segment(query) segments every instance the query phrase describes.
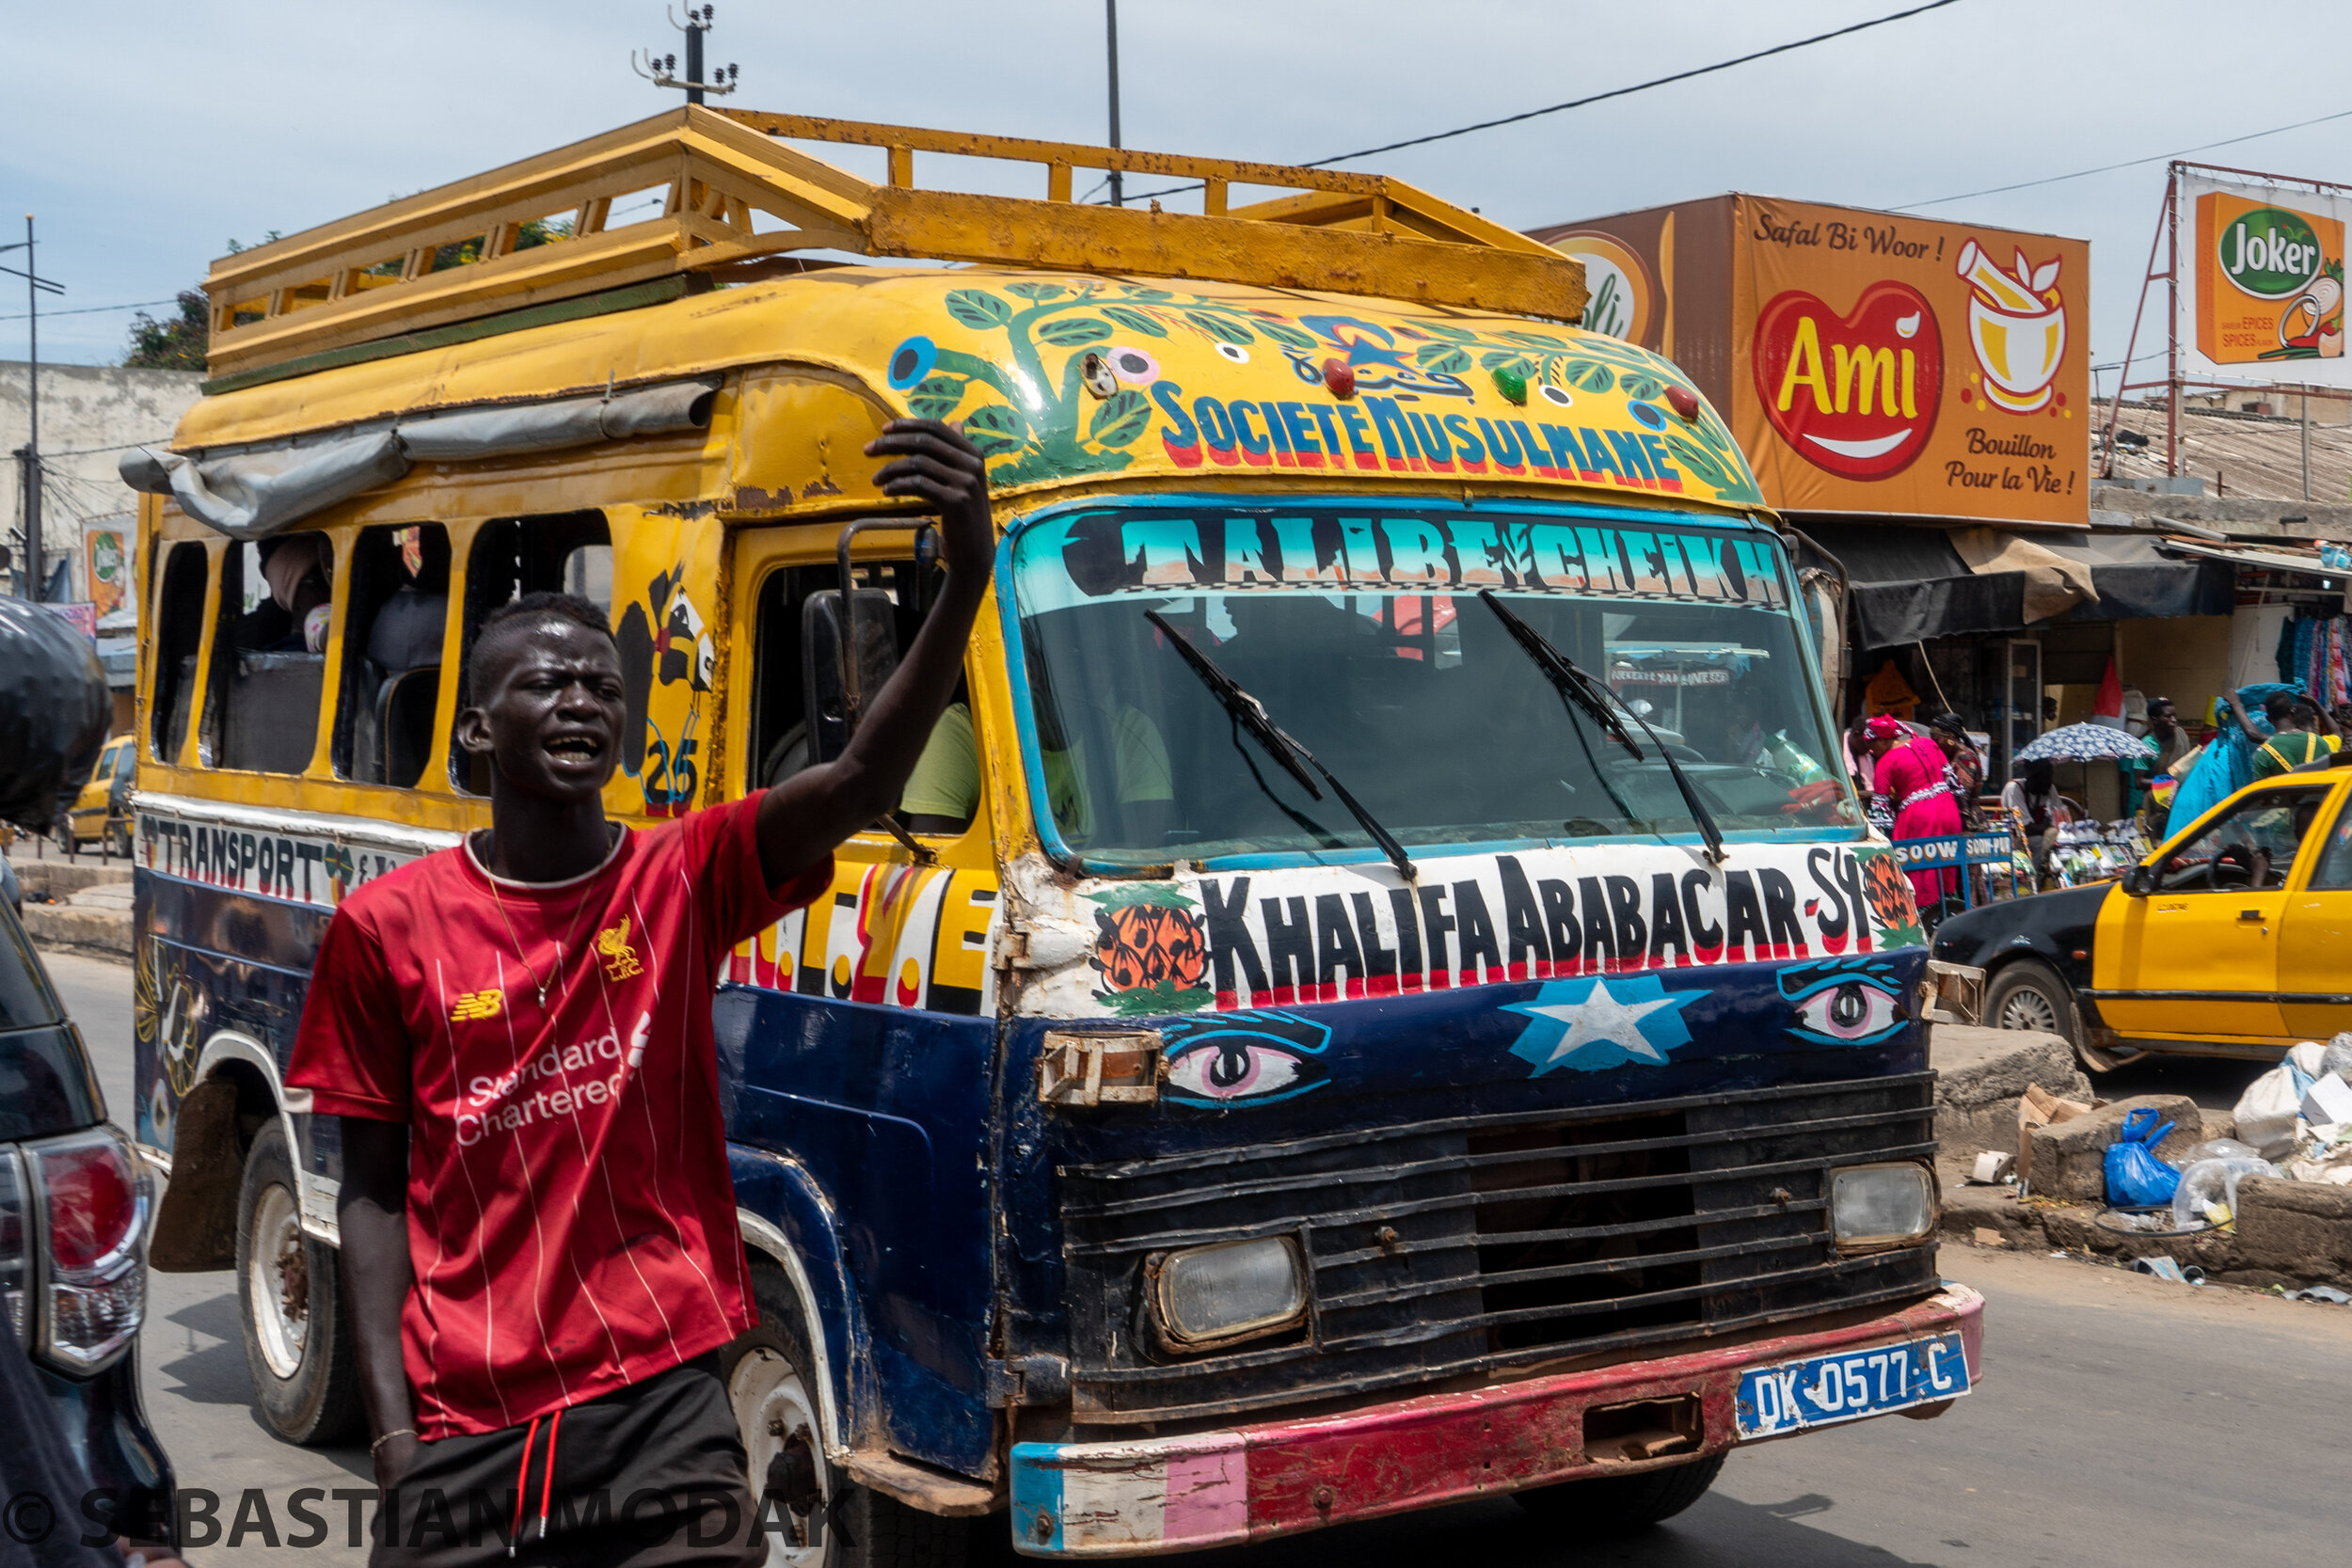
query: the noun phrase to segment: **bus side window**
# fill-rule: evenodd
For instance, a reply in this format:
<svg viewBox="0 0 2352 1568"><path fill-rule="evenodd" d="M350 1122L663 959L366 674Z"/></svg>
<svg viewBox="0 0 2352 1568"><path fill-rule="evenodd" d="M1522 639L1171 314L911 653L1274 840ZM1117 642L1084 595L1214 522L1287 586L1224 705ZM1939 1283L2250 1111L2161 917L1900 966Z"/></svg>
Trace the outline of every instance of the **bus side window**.
<svg viewBox="0 0 2352 1568"><path fill-rule="evenodd" d="M278 534L256 543L234 543L224 552L220 614L199 740L199 760L215 768L296 774L308 767L315 748L325 671L324 642L331 594L333 553L330 539L320 531Z"/></svg>
<svg viewBox="0 0 2352 1568"><path fill-rule="evenodd" d="M202 544L190 541L169 546L160 576L155 618L157 632L151 655L151 755L167 765L176 763L187 734L202 631L202 610L208 574L206 548Z"/></svg>
<svg viewBox="0 0 2352 1568"><path fill-rule="evenodd" d="M804 609L811 594L838 591L837 568L815 565L774 569L761 583L755 612L751 744L746 751L749 788L773 787L810 763ZM955 797L904 806L900 817L920 833L960 832L977 806L977 759L971 755L968 698L960 683L950 710L934 732L931 794ZM901 652L913 643L937 583L919 593L915 562L862 562L856 570L860 591L887 597L896 646ZM969 778L976 799L966 801L957 781Z"/></svg>
<svg viewBox="0 0 2352 1568"><path fill-rule="evenodd" d="M437 524L371 527L360 533L353 551L344 623L344 655L332 754L336 774L356 781L412 789L424 773L432 750L449 595L451 551L446 530Z"/></svg>
<svg viewBox="0 0 2352 1568"><path fill-rule="evenodd" d="M468 555L463 595L463 654L469 658L482 621L490 611L525 594L539 592L574 592L578 582L592 599L598 580L603 584L605 609L610 611L611 534L602 512L585 511L542 516L493 520L478 529ZM490 759L467 753L452 735L448 746L448 769L453 785L462 793L486 797L490 791ZM462 660L458 679L456 710L461 712L474 700Z"/></svg>

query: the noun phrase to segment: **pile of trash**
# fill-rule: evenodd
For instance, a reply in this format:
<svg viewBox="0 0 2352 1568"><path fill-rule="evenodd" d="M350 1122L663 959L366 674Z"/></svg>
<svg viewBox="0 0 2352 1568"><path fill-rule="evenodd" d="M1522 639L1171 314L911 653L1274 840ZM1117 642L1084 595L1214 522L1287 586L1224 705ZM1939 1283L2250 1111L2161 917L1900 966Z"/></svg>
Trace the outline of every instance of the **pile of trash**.
<svg viewBox="0 0 2352 1568"><path fill-rule="evenodd" d="M2352 1185L2352 1031L2339 1034L2324 1046L2310 1040L2294 1047L2279 1066L2262 1074L2245 1092L2234 1110L2238 1137L2285 1167L2282 1173L2299 1180Z"/></svg>
<svg viewBox="0 0 2352 1568"><path fill-rule="evenodd" d="M2099 1221L2105 1228L2155 1235L2186 1235L2231 1226L2238 1210L2238 1185L2248 1175L2352 1186L2352 1030L2326 1043L2305 1041L2248 1086L2234 1109L2237 1136L2210 1139L2192 1148L2177 1164L2157 1159L2153 1151L2174 1128L2151 1110L2132 1111L2105 1154L2107 1211Z"/></svg>

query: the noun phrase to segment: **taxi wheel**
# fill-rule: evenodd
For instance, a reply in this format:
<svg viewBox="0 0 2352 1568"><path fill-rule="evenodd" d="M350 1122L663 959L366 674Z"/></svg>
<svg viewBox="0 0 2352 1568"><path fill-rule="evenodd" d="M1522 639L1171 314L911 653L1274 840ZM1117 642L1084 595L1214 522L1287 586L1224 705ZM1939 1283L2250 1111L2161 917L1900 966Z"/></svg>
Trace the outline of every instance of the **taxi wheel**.
<svg viewBox="0 0 2352 1568"><path fill-rule="evenodd" d="M822 1437L821 1400L798 1302L780 1269L758 1263L750 1272L758 1322L722 1352L722 1370L742 1437L758 1516L782 1521L786 1528L765 1532L767 1568L961 1568L971 1560L972 1520L930 1515L853 1482L826 1458Z"/></svg>
<svg viewBox="0 0 2352 1568"><path fill-rule="evenodd" d="M2016 959L1998 970L1988 986L1982 1010L1984 1023L1994 1028L2036 1031L2059 1036L2090 1070L2103 1071L2116 1064L2102 1053L2087 1052L2073 990L2055 970L2036 959Z"/></svg>
<svg viewBox="0 0 2352 1568"><path fill-rule="evenodd" d="M361 1418L354 1338L342 1303L337 1251L300 1230L296 1177L281 1124L274 1118L263 1127L247 1154L240 1195L235 1259L244 1348L258 1411L273 1432L291 1442L314 1446L333 1443L358 1428Z"/></svg>
<svg viewBox="0 0 2352 1568"><path fill-rule="evenodd" d="M1725 1456L1720 1453L1684 1465L1626 1476L1604 1476L1521 1491L1512 1496L1523 1510L1540 1519L1575 1524L1581 1532L1602 1538L1629 1534L1674 1516L1692 1505L1708 1491L1723 1467Z"/></svg>

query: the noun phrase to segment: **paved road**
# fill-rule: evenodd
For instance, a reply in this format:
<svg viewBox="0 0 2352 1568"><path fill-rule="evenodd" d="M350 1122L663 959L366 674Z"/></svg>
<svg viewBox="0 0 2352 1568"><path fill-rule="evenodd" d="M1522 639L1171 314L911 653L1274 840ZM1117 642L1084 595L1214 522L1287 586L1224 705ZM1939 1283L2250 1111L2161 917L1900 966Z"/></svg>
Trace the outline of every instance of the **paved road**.
<svg viewBox="0 0 2352 1568"><path fill-rule="evenodd" d="M2161 1283L2086 1264L1948 1246L1944 1267L1987 1294L1989 1381L1936 1422L1885 1419L1735 1453L1713 1492L1680 1518L1630 1543L1585 1544L1499 1499L1313 1535L1266 1548L1190 1558L1203 1568L1302 1568L1344 1560L1351 1568L1427 1568L1431 1562L1662 1568L1861 1568L2127 1564L2134 1568L2193 1568L2341 1560L2352 1528L2341 1411L2352 1354L2352 1310ZM225 1275L155 1275L142 1362L151 1413L185 1484L221 1492L231 1520L241 1488L265 1488L281 1528L291 1490L364 1484L364 1453L298 1449L273 1440L247 1409L233 1279ZM129 1105L130 972L122 966L61 957L52 970L92 1045L111 1106ZM255 1561L358 1563L363 1554L341 1548L342 1512L333 1504L336 1549L192 1553L198 1564Z"/></svg>

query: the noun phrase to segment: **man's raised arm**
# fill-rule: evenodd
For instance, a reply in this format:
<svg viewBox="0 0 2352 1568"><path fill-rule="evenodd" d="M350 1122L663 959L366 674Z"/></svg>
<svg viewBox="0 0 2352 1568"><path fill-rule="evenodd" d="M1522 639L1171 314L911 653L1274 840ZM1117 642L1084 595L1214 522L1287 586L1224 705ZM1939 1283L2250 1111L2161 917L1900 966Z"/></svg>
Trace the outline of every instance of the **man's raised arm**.
<svg viewBox="0 0 2352 1568"><path fill-rule="evenodd" d="M894 807L956 685L971 627L991 572L995 545L984 458L959 432L939 420L896 420L864 450L869 456L892 458L875 476L884 496L923 499L936 510L946 575L945 586L898 668L865 709L853 738L838 759L803 770L770 791L758 809L757 834L763 875L772 888L828 855L841 842Z"/></svg>

